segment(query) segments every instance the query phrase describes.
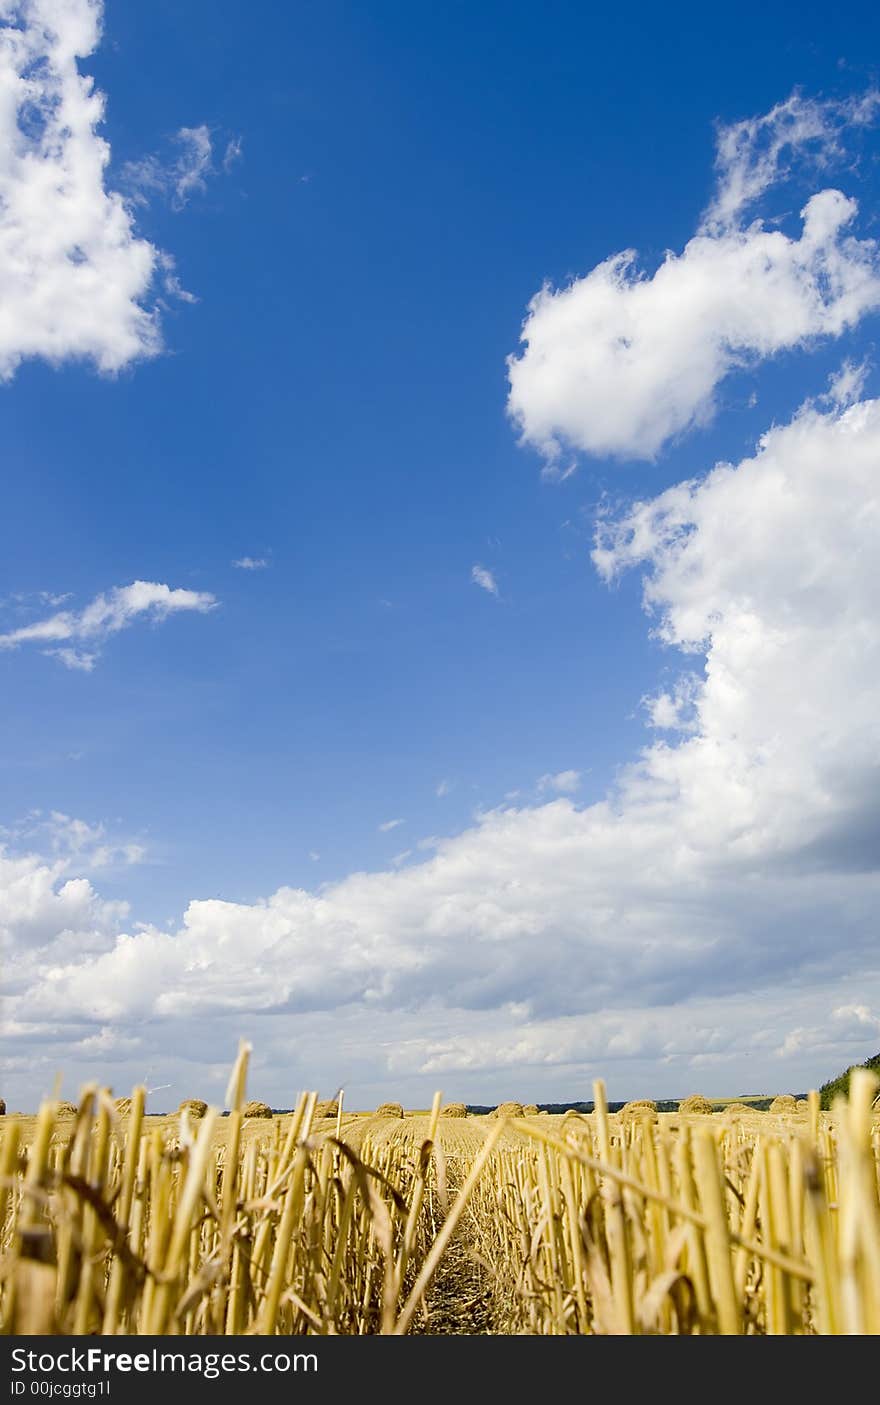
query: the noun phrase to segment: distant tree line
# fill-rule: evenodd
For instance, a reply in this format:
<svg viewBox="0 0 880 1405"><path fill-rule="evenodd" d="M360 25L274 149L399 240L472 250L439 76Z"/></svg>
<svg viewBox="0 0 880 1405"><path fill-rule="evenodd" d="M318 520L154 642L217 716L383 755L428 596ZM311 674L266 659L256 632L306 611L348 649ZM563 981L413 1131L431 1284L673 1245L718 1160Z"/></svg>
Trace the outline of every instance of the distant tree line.
<svg viewBox="0 0 880 1405"><path fill-rule="evenodd" d="M827 1110L831 1107L835 1097L839 1095L848 1096L851 1072L856 1068L866 1068L880 1075L880 1053L867 1059L861 1064L852 1065L833 1079L823 1084L820 1090L821 1107Z"/></svg>

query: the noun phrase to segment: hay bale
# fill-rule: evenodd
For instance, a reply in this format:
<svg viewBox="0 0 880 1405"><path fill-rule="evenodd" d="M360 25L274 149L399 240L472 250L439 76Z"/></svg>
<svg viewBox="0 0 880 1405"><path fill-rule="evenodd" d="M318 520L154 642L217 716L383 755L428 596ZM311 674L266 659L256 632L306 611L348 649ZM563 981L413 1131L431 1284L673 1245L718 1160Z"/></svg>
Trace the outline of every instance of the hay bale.
<svg viewBox="0 0 880 1405"><path fill-rule="evenodd" d="M702 1095L694 1094L683 1099L679 1104L678 1113L689 1115L709 1115L714 1111L713 1104Z"/></svg>
<svg viewBox="0 0 880 1405"><path fill-rule="evenodd" d="M208 1110L208 1105L204 1100L197 1098L190 1098L182 1101L179 1106L178 1110L178 1114L187 1113L191 1119L202 1119L206 1114Z"/></svg>
<svg viewBox="0 0 880 1405"><path fill-rule="evenodd" d="M534 1116L539 1115L539 1109L537 1105L533 1104L523 1105L523 1116Z"/></svg>
<svg viewBox="0 0 880 1405"><path fill-rule="evenodd" d="M620 1111L619 1115L621 1122L626 1123L634 1122L646 1117L653 1121L657 1119L657 1107L654 1101L647 1099L629 1101Z"/></svg>
<svg viewBox="0 0 880 1405"><path fill-rule="evenodd" d="M809 1111L809 1101L806 1099L799 1099L796 1103L796 1110L801 1113Z"/></svg>
<svg viewBox="0 0 880 1405"><path fill-rule="evenodd" d="M728 1104L723 1108L719 1110L722 1115L740 1116L754 1112L754 1109L741 1102L733 1102Z"/></svg>
<svg viewBox="0 0 880 1405"><path fill-rule="evenodd" d="M777 1114L789 1114L796 1113L797 1109L797 1101L793 1095L781 1095L774 1097L769 1108L770 1113Z"/></svg>
<svg viewBox="0 0 880 1405"><path fill-rule="evenodd" d="M464 1118L468 1116L466 1105L459 1102L453 1102L440 1107L440 1115L444 1117L459 1118Z"/></svg>
<svg viewBox="0 0 880 1405"><path fill-rule="evenodd" d="M381 1116L397 1118L404 1118L404 1112L403 1106L398 1102L384 1102L379 1105L376 1110L376 1115Z"/></svg>
<svg viewBox="0 0 880 1405"><path fill-rule="evenodd" d="M314 1117L316 1120L332 1118L337 1118L339 1109L338 1099L331 1099L317 1102L315 1106Z"/></svg>
<svg viewBox="0 0 880 1405"><path fill-rule="evenodd" d="M523 1107L521 1103L513 1101L508 1101L500 1104L492 1111L488 1114L491 1119L498 1119L504 1117L521 1117L523 1114Z"/></svg>
<svg viewBox="0 0 880 1405"><path fill-rule="evenodd" d="M67 1100L59 1101L57 1105L57 1115L60 1117L73 1117L77 1115L79 1110L77 1104Z"/></svg>
<svg viewBox="0 0 880 1405"><path fill-rule="evenodd" d="M259 1100L252 1100L245 1104L243 1110L243 1117L246 1119L270 1119L274 1116L271 1107L266 1103Z"/></svg>

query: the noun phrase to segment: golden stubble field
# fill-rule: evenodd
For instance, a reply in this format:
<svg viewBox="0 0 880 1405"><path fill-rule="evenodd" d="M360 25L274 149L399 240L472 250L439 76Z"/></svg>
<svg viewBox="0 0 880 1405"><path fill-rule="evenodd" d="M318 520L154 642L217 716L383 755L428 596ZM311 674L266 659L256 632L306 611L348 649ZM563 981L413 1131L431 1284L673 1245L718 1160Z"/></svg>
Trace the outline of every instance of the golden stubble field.
<svg viewBox="0 0 880 1405"><path fill-rule="evenodd" d="M877 1084L868 1072L854 1073L849 1102L821 1114L817 1102L765 1114L740 1108L659 1115L646 1102L609 1115L599 1083L594 1114L552 1116L505 1105L502 1115L463 1117L460 1107L405 1115L393 1104L374 1114L338 1113L304 1096L292 1116L245 1116L246 1051L241 1052L230 1088L231 1115L143 1116L143 1089L119 1109L107 1094L88 1089L75 1116L47 1103L37 1116L0 1122L0 1323L5 1333L140 1334L877 1334L880 1330L880 1120L871 1108Z"/></svg>

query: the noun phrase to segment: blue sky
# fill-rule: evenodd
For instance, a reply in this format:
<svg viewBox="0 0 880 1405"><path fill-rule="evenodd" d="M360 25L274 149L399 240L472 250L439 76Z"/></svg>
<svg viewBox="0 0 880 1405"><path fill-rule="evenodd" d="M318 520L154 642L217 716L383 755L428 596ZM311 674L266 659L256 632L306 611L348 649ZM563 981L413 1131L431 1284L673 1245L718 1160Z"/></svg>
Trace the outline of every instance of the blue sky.
<svg viewBox="0 0 880 1405"><path fill-rule="evenodd" d="M871 536L832 535L818 486L795 516L816 558L772 562L748 609L782 644L753 677L744 597L792 526L760 479L738 525L723 501L686 530L713 546L689 564L711 622L698 638L668 541L653 519L641 556L622 526L605 564L591 559L596 529L723 462L747 461L770 426L794 426L775 452L794 496L798 407L814 398L817 446L852 405L870 405L877 326L877 22L873 8L745 7L732 24L695 7L599 14L584 5L276 5L258 21L238 3L126 6L108 2L99 44L79 42L79 66L106 96L105 121L77 138L83 158L108 142L108 166L70 211L49 201L44 220L60 231L81 213L95 249L35 255L21 167L7 177L24 213L0 239L10 287L28 282L30 304L9 293L0 420L5 450L0 646L0 811L13 974L8 1081L23 1104L64 1074L125 1082L159 1068L164 1083L217 1096L239 1033L256 1043L258 1092L287 1103L298 1086L420 1098L437 1084L469 1098L573 1096L604 1072L615 1096L806 1085L878 1043L870 917L875 854L856 876L839 854L877 831L870 806L851 786L874 757L869 709L813 781L798 761L829 735L839 700L818 690L810 718L779 722L788 676L844 638L864 673L833 655L843 697L877 698L866 573L815 602L818 563L870 558ZM698 722L652 730L646 702L708 659L755 725L748 761L723 753L721 769L750 800L736 829L681 855L738 803L708 781L722 748L749 731L709 695ZM637 249L643 284L701 231L715 266L676 265L669 303L629 313L623 274L608 275L606 313L586 277L623 249ZM189 593L136 611L124 596L116 632L64 624L67 657L14 633L139 581ZM32 0L1 15L55 62L74 28L97 19L97 5ZM714 196L760 162L780 131L786 142L742 209L705 223ZM815 262L794 251L806 199L834 189L859 206L845 221L818 209ZM52 168L29 95L2 140ZM95 318L62 285L76 263L118 291ZM617 318L632 362L623 379L583 349ZM732 248L758 249L753 221L787 243L780 268L739 269ZM756 520L770 526L746 582L718 576ZM874 491L854 464L846 531L869 532ZM715 169L718 135L763 114L726 174ZM561 301L527 312L541 285L584 294L583 311L566 332ZM822 965L820 920L841 928L832 994ZM108 195L127 226L111 267ZM856 388L818 402L845 363ZM33 1004L35 960L56 975ZM653 618L642 609L645 581L661 579ZM651 793L630 772L648 747ZM798 570L814 587L788 599L785 583ZM719 355L708 393L687 387ZM679 341L655 343L670 317L683 327ZM656 860L659 889L634 891ZM507 357L523 368L508 402Z"/></svg>

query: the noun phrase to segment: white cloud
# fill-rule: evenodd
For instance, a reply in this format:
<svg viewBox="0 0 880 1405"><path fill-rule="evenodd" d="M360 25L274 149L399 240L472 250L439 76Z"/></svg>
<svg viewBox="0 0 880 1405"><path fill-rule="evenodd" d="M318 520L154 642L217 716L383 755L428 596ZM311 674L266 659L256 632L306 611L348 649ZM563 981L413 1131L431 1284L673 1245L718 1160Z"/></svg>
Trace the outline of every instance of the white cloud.
<svg viewBox="0 0 880 1405"><path fill-rule="evenodd" d="M378 825L379 832L385 833L393 830L404 823L403 818L396 818L383 822Z"/></svg>
<svg viewBox="0 0 880 1405"><path fill-rule="evenodd" d="M442 798L448 795L452 789L452 783L446 778L440 780L435 789L435 794L437 798Z"/></svg>
<svg viewBox="0 0 880 1405"><path fill-rule="evenodd" d="M495 578L491 570L478 564L473 566L471 573L471 580L481 588L497 598L499 594L498 586Z"/></svg>
<svg viewBox="0 0 880 1405"><path fill-rule="evenodd" d="M719 129L716 155L717 191L704 219L709 229L728 229L736 225L743 213L769 188L790 176L795 161L821 169L845 157L847 129L867 126L874 122L880 102L880 92L870 90L862 96L841 100L821 100L806 98L797 91L763 115L743 120Z"/></svg>
<svg viewBox="0 0 880 1405"><path fill-rule="evenodd" d="M870 367L867 360L857 363L846 359L837 372L829 378L829 390L824 398L834 406L841 409L857 402L862 396Z"/></svg>
<svg viewBox="0 0 880 1405"><path fill-rule="evenodd" d="M111 836L105 822L91 823L57 810L45 814L39 810L34 810L12 826L0 829L0 837L4 842L6 852L37 848L51 851L51 864L62 864L60 871L68 872L75 868L78 874L119 867L126 867L144 862L148 853L143 843Z"/></svg>
<svg viewBox="0 0 880 1405"><path fill-rule="evenodd" d="M92 824L54 809L42 825L48 834L53 852L67 856L81 869L96 870L119 864L127 866L142 863L146 856L146 849L143 844L130 841L115 841L108 836L107 828L104 823Z"/></svg>
<svg viewBox="0 0 880 1405"><path fill-rule="evenodd" d="M97 1034L90 1035L79 1041L76 1047L79 1054L84 1057L97 1057L102 1060L122 1054L127 1054L142 1047L142 1040L137 1037L125 1036L105 1025Z"/></svg>
<svg viewBox="0 0 880 1405"><path fill-rule="evenodd" d="M254 571L268 568L270 562L265 558L255 558L248 556L244 556L232 562L233 567L248 571Z"/></svg>
<svg viewBox="0 0 880 1405"><path fill-rule="evenodd" d="M558 794L574 794L581 786L581 774L579 770L569 769L553 774L547 773L541 776L537 783L538 790L544 792L554 792Z"/></svg>
<svg viewBox="0 0 880 1405"><path fill-rule="evenodd" d="M137 235L122 197L104 187L110 147L98 134L105 102L90 78L78 73L77 60L92 54L99 40L102 5L96 0L5 0L0 9L0 92L0 228L0 378L11 378L22 359L39 356L55 364L69 358L88 358L103 372L116 372L139 357L156 355L162 345L156 312L146 302L158 265L158 250Z"/></svg>
<svg viewBox="0 0 880 1405"><path fill-rule="evenodd" d="M786 171L782 158L801 159L807 149L827 163L838 153L846 126L869 121L877 105L874 96L849 105L812 103L795 96L766 115L719 132L718 190L706 217L681 254L669 252L652 276L640 270L634 249L611 256L584 276L557 290L546 284L532 300L522 331L523 354L509 359L509 412L526 442L544 454L550 473L570 472L563 456L577 453L651 459L673 437L713 418L717 388L731 371L822 337L837 337L880 305L880 258L876 242L850 233L859 207L836 188L812 194L803 207L798 238L761 222L742 223L744 210Z"/></svg>
<svg viewBox="0 0 880 1405"><path fill-rule="evenodd" d="M88 673L92 672L99 657L99 653L78 650L67 647L63 647L55 649L48 649L43 651L46 656L56 658L67 668L74 671L79 671ZM0 647L4 647L1 642Z"/></svg>
<svg viewBox="0 0 880 1405"><path fill-rule="evenodd" d="M175 139L182 149L177 165L174 186L177 203L182 206L193 192L203 192L206 188L206 178L212 168L212 142L208 127L203 124L195 128L183 127L177 132Z"/></svg>
<svg viewBox="0 0 880 1405"><path fill-rule="evenodd" d="M228 172L236 162L242 159L243 151L243 145L241 137L233 137L228 140L224 154L223 161L223 167L224 171Z"/></svg>
<svg viewBox="0 0 880 1405"><path fill-rule="evenodd" d="M165 584L137 580L127 586L114 588L105 594L100 594L81 611L63 610L47 618L0 635L0 651L15 649L26 643L50 645L70 640L83 641L99 646L112 635L128 627L141 617L160 622L173 613L184 611L208 612L217 605L216 597L206 592L170 588ZM57 657L68 667L92 671L100 649L84 650L66 645L43 649L47 654Z"/></svg>
<svg viewBox="0 0 880 1405"><path fill-rule="evenodd" d="M643 699L648 714L649 724L653 729L689 732L697 730L698 724L695 707L700 695L702 682L695 674L684 673L677 678L671 690L662 690Z"/></svg>
<svg viewBox="0 0 880 1405"><path fill-rule="evenodd" d="M124 164L121 180L137 202L145 204L150 195L157 194L167 199L174 210L181 211L194 194L202 194L206 191L208 178L217 173L214 163L213 141L210 129L205 123L192 127L182 127L170 138L176 154L163 159L155 154ZM241 154L241 142L233 138L227 144L222 163L223 170L227 173Z"/></svg>
<svg viewBox="0 0 880 1405"><path fill-rule="evenodd" d="M85 961L105 950L128 915L128 904L102 900L85 877L70 877L71 865L69 857L59 857L49 862L32 854L10 855L6 846L0 846L0 931L5 953L5 978L12 994L38 980L41 962L51 954L52 961ZM16 1019L27 1022L28 1015L26 1003L16 1011Z"/></svg>

